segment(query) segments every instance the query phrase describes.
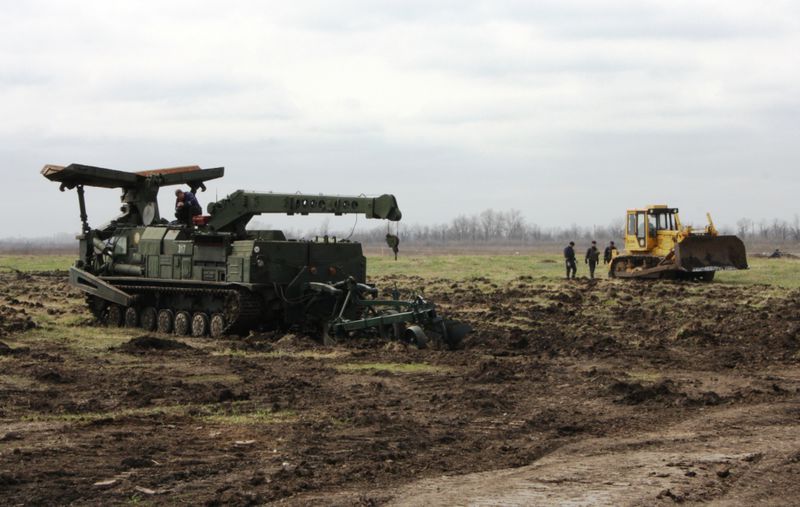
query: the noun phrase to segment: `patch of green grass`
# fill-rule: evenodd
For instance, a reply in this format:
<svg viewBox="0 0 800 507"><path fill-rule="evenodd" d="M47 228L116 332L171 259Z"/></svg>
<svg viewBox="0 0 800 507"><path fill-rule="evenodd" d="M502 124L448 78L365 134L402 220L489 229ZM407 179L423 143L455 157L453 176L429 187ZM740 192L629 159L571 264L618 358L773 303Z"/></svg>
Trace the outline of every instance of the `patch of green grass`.
<svg viewBox="0 0 800 507"><path fill-rule="evenodd" d="M62 316L57 319L57 322L64 325L72 327L80 327L89 325L94 324L94 319L87 313L82 312L78 314L67 314Z"/></svg>
<svg viewBox="0 0 800 507"><path fill-rule="evenodd" d="M350 355L350 352L342 350L324 351L309 350L291 351L271 351L267 352L259 351L251 351L235 349L227 349L223 351L215 351L210 355L221 356L228 356L248 358L286 358L309 359L317 359L321 360L328 359L334 359Z"/></svg>
<svg viewBox="0 0 800 507"><path fill-rule="evenodd" d="M137 493L128 498L127 504L132 505L144 506L155 505L153 501L145 498L141 494Z"/></svg>
<svg viewBox="0 0 800 507"><path fill-rule="evenodd" d="M0 374L0 386L8 388L19 389L31 389L36 387L40 383L33 379L28 377L13 375L4 375Z"/></svg>
<svg viewBox="0 0 800 507"><path fill-rule="evenodd" d="M191 384L199 384L219 382L224 383L242 383L242 378L235 374L199 374L197 375L190 375L182 379L185 382Z"/></svg>
<svg viewBox="0 0 800 507"><path fill-rule="evenodd" d="M423 373L442 373L449 372L450 368L443 366L432 365L427 363L346 363L334 366L338 371L347 373L358 372L365 372L386 371L392 373L404 373L408 374Z"/></svg>
<svg viewBox="0 0 800 507"><path fill-rule="evenodd" d="M297 417L293 411L288 410L274 411L266 409L259 409L252 411L242 411L234 409L229 412L221 411L210 413L200 416L201 419L207 422L230 425L254 425L273 424L291 422L295 421Z"/></svg>
<svg viewBox="0 0 800 507"><path fill-rule="evenodd" d="M631 379L639 382L650 383L654 383L661 379L661 374L657 372L651 371L628 371L627 376Z"/></svg>
<svg viewBox="0 0 800 507"><path fill-rule="evenodd" d="M24 271L43 271L68 270L75 262L78 257L77 251L75 255L0 255L0 269L4 268L13 270Z"/></svg>
<svg viewBox="0 0 800 507"><path fill-rule="evenodd" d="M370 276L380 276L400 274L425 278L444 278L459 281L467 281L478 277L486 278L495 283L504 283L522 276L529 276L556 280L564 277L564 267L560 255L535 254L533 255L430 255L403 257L396 261L388 257L373 256L368 259L368 272ZM715 283L748 284L765 284L788 288L800 288L800 261L789 259L776 259L748 258L750 269L739 271L725 271L717 273ZM588 276L588 267L579 261L578 266L578 276ZM607 269L601 264L595 273L598 278L607 278Z"/></svg>
<svg viewBox="0 0 800 507"><path fill-rule="evenodd" d="M444 278L461 281L477 278L486 278L495 283L503 283L524 275L539 278L561 279L564 275L563 261L560 252L517 255L458 255L452 254L401 256L396 262L389 256L371 255L368 260L368 271L371 277L396 274L419 276L425 278ZM789 259L767 259L750 257L748 261L751 267L747 271L717 272L717 280L723 283L746 284L767 284L792 288L800 287L800 261ZM74 262L78 255L0 255L0 266L21 271L40 271L67 270ZM578 276L588 276L588 266L578 261ZM607 278L607 269L601 264L595 274L600 278Z"/></svg>
<svg viewBox="0 0 800 507"><path fill-rule="evenodd" d="M65 413L31 414L21 418L26 421L41 422L89 422L106 419L135 416L147 416L159 414L172 415L178 415L187 413L192 407L191 405L170 405L164 406L122 409L115 411L103 412Z"/></svg>
<svg viewBox="0 0 800 507"><path fill-rule="evenodd" d="M455 280L467 280L477 278L487 278L496 283L506 282L523 275L538 277L556 278L564 276L563 263L557 256L547 255L431 255L425 256L401 257L396 261L387 257L369 257L368 262L368 273L375 276L399 274L420 276L424 278L443 278ZM557 262L544 262L549 260Z"/></svg>
<svg viewBox="0 0 800 507"><path fill-rule="evenodd" d="M25 333L16 336L18 343L23 343L41 340L63 344L78 351L96 352L120 345L144 332L140 329L103 327L97 326L85 326L77 327L54 322L39 322L40 326Z"/></svg>
<svg viewBox="0 0 800 507"><path fill-rule="evenodd" d="M741 284L745 285L754 284L765 284L788 288L800 288L800 260L784 259L748 258L749 270L717 272L715 280L722 283Z"/></svg>

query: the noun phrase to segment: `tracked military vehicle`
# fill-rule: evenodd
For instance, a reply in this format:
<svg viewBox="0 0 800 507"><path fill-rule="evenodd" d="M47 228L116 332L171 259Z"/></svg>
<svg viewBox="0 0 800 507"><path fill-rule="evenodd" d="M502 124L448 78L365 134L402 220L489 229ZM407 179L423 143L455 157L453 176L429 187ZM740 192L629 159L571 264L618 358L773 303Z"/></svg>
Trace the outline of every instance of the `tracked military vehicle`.
<svg viewBox="0 0 800 507"><path fill-rule="evenodd" d="M70 284L86 293L88 305L97 320L108 326L125 326L181 335L214 336L280 327L301 326L315 328L327 343L366 330L425 346L431 341L449 348L457 347L469 326L439 317L433 304L418 296L408 301L400 300L395 290L391 299L378 299L379 290L366 282L366 260L359 243L327 236L310 241L289 239L279 230L248 230L247 225L254 216L269 213L292 215L325 214L359 214L371 219L400 220L402 216L394 195L372 197L265 193L238 191L208 206L208 214L191 217L191 224L167 220L161 217L157 199L159 188L172 185L188 185L192 192L205 189L205 182L224 176L224 168L203 169L193 166L130 173L111 169L74 164L65 167L48 165L41 172L49 180L60 183L60 190L77 190L82 228L79 239L80 257L69 271ZM122 190L122 214L107 224L96 229L89 226L85 202L85 187L118 188Z"/></svg>

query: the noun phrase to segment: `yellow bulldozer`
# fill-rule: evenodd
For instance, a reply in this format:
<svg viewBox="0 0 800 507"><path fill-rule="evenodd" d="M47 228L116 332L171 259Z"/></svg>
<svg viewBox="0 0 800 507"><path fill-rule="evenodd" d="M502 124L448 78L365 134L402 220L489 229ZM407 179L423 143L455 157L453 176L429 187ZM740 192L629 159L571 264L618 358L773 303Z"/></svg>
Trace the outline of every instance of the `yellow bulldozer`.
<svg viewBox="0 0 800 507"><path fill-rule="evenodd" d="M609 265L609 278L673 278L712 281L717 270L748 269L745 246L738 237L731 235L719 235L708 213L708 224L705 228L696 230L689 226L682 226L677 208L671 208L665 205L650 205L644 208L628 210L626 218L624 252L614 257Z"/></svg>

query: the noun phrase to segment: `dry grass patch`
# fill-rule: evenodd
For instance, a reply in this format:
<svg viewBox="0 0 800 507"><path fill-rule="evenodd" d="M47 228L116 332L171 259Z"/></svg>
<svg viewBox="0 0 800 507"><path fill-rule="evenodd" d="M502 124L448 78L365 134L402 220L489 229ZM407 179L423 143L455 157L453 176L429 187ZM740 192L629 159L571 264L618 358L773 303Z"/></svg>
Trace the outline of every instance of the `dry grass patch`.
<svg viewBox="0 0 800 507"><path fill-rule="evenodd" d="M234 405L230 410L220 410L200 415L198 419L211 423L227 425L256 425L273 424L293 422L297 419L297 415L293 411L287 410L274 411L269 409L258 409L250 411L239 408Z"/></svg>
<svg viewBox="0 0 800 507"><path fill-rule="evenodd" d="M334 366L339 372L347 373L360 372L374 372L383 371L391 373L409 374L426 373L447 373L452 371L449 367L443 366L433 365L426 363L346 363Z"/></svg>

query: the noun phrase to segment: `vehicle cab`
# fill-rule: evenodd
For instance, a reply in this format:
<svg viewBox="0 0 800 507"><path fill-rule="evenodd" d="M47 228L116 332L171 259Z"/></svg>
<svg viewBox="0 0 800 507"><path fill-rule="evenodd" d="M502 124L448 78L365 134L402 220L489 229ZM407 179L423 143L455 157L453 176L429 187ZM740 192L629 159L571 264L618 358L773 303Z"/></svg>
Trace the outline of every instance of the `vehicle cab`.
<svg viewBox="0 0 800 507"><path fill-rule="evenodd" d="M671 208L666 205L650 205L640 209L632 209L627 211L625 231L625 249L631 253L645 253L658 256L665 256L669 254L677 241L681 226L677 208Z"/></svg>

